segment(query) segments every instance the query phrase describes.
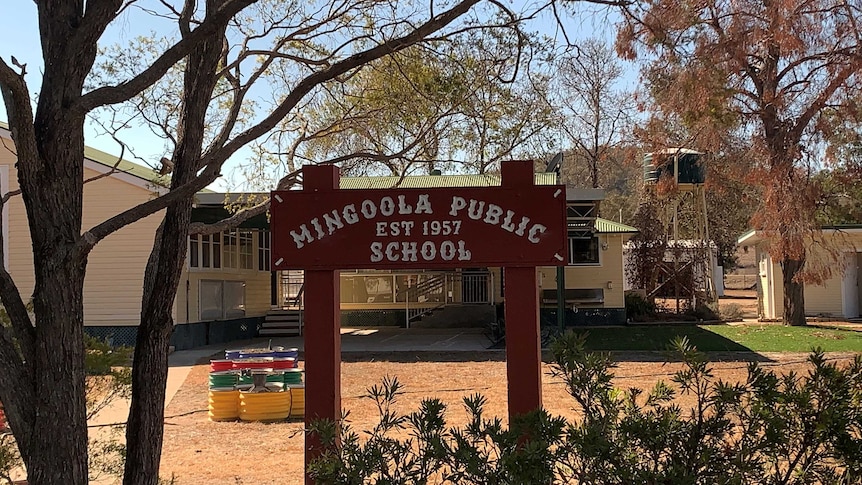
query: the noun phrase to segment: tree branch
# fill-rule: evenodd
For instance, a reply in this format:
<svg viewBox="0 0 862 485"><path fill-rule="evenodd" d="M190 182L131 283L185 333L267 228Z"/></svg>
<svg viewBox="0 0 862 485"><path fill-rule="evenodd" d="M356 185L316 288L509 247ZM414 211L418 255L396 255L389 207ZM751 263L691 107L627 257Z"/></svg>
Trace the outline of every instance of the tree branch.
<svg viewBox="0 0 862 485"><path fill-rule="evenodd" d="M106 86L98 88L85 94L71 107L71 111L85 114L98 107L108 105L121 103L127 101L156 82L173 66L182 59L203 40L215 33L236 14L258 0L229 0L222 8L210 15L195 29L186 35L179 41L168 49L146 69L131 79L115 86Z"/></svg>
<svg viewBox="0 0 862 485"><path fill-rule="evenodd" d="M40 163L39 151L36 142L33 124L34 119L29 97L29 91L23 76L17 73L0 58L0 88L9 120L10 131L18 154L17 159L19 164Z"/></svg>
<svg viewBox="0 0 862 485"><path fill-rule="evenodd" d="M255 205L239 211L227 218L212 224L198 223L192 223L189 227L189 234L200 234L207 235L225 231L236 227L247 220L251 218L264 213L269 210L271 199L267 196L265 200ZM287 190L297 183L302 173L301 170L297 170L282 178L276 186L276 190Z"/></svg>
<svg viewBox="0 0 862 485"><path fill-rule="evenodd" d="M325 69L311 74L300 81L273 112L256 125L244 131L220 148L209 152L202 158L200 166L204 171L195 178L166 194L129 209L97 225L83 234L77 245L77 250L86 255L101 240L125 226L159 211L185 197L190 197L214 181L220 174L221 166L233 154L241 148L271 130L316 86L373 61L405 49L424 40L431 34L440 30L470 10L479 0L465 0L434 18L429 20L404 36L357 53L340 61ZM194 36L200 27L189 35Z"/></svg>
<svg viewBox="0 0 862 485"><path fill-rule="evenodd" d="M14 340L20 347L21 361L33 360L35 344L35 329L29 315L27 308L13 279L5 268L0 265L0 298L10 321L10 328L14 333ZM0 263L6 259L0 248ZM2 244L2 238L0 238L0 244Z"/></svg>
<svg viewBox="0 0 862 485"><path fill-rule="evenodd" d="M794 143L801 139L804 131L815 116L820 113L834 93L846 82L848 78L857 72L862 64L862 59L855 57L850 63L833 78L829 85L824 88L817 97L799 117L795 121L790 134Z"/></svg>
<svg viewBox="0 0 862 485"><path fill-rule="evenodd" d="M235 228L247 220L258 215L265 213L270 208L270 198L267 196L265 201L237 212L229 217L215 223L207 224L198 222L190 224L189 229L189 234L199 234L206 235L221 232Z"/></svg>

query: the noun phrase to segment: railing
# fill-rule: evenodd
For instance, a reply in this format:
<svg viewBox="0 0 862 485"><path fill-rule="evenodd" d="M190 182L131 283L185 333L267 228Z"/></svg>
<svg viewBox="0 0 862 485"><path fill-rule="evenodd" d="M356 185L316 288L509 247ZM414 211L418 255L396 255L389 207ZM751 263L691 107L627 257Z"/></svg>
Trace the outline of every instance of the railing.
<svg viewBox="0 0 862 485"><path fill-rule="evenodd" d="M282 283L283 307L293 309L299 310L299 332L301 336L303 332L304 320L304 271L283 271L281 281Z"/></svg>
<svg viewBox="0 0 862 485"><path fill-rule="evenodd" d="M282 290L283 306L291 308L301 306L303 297L304 287L304 273L301 271L288 270L290 271L282 271L281 276Z"/></svg>
<svg viewBox="0 0 862 485"><path fill-rule="evenodd" d="M404 320L408 329L411 323L440 308L453 303L463 304L494 305L494 295L493 274L487 271L470 271L437 274L417 284L404 289L396 294L396 300L405 302L406 315ZM443 296L439 297L442 289Z"/></svg>
<svg viewBox="0 0 862 485"><path fill-rule="evenodd" d="M402 304L406 312L406 326L426 315L449 304L488 305L494 304L494 287L493 274L485 270L470 271L439 273L432 272L418 273L342 273L342 303L351 305L352 309L375 308L396 308ZM290 308L299 308L302 312L304 288L302 271L284 271L282 275L282 284L283 306Z"/></svg>
<svg viewBox="0 0 862 485"><path fill-rule="evenodd" d="M410 328L410 322L414 321L431 312L446 305L448 300L447 283L447 274L439 274L427 279L416 285L407 288L395 296L397 301L399 295L405 300L406 318L406 327ZM443 293L443 299L436 298L440 293ZM411 308L411 300L413 300L413 305Z"/></svg>

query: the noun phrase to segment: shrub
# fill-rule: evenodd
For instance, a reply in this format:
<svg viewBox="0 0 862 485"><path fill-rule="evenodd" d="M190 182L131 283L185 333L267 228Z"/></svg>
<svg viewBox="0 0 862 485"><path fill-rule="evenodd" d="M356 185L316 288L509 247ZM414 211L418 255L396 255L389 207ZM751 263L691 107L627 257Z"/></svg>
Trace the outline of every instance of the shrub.
<svg viewBox="0 0 862 485"><path fill-rule="evenodd" d="M626 318L630 321L649 321L655 319L657 315L657 307L653 301L635 292L625 292L625 299Z"/></svg>
<svg viewBox="0 0 862 485"><path fill-rule="evenodd" d="M129 366L131 362L132 347L113 347L105 341L85 335L85 370L87 374L85 394L88 420L119 399L129 398L131 393L131 370ZM105 476L121 476L123 472L125 449L121 436L124 426L112 426L110 432L99 437L93 436L89 438L88 452L90 479L97 480ZM0 479L6 479L11 483L9 475L13 469L21 466L21 460L12 434L0 434Z"/></svg>
<svg viewBox="0 0 862 485"><path fill-rule="evenodd" d="M88 375L111 375L113 368L127 368L131 363L133 347L123 346L114 347L105 340L87 335L84 336L85 348L85 368Z"/></svg>
<svg viewBox="0 0 862 485"><path fill-rule="evenodd" d="M733 303L728 303L720 306L720 316L722 321L741 321L743 318L743 312L742 308L739 304Z"/></svg>
<svg viewBox="0 0 862 485"><path fill-rule="evenodd" d="M417 411L404 415L394 409L402 389L396 378L390 378L368 390L367 397L376 401L381 420L364 441L346 422L340 429L332 422L315 422L310 429L330 448L308 468L313 478L322 484L519 484L523 483L600 484L666 483L671 484L862 484L862 356L844 368L828 361L818 349L809 356L810 370L806 375L778 375L753 363L749 365L747 381L733 384L714 379L707 359L683 338L674 339L671 348L684 367L667 382L657 382L650 391L616 389L612 384L614 363L609 354L585 351L584 336L568 332L550 346L554 359L552 374L564 382L580 416L571 421L540 410L515 420L508 430L499 418L486 418L482 411L486 400L478 394L464 398L469 422L463 427L446 427L445 405L437 399L424 399ZM695 406L685 411L675 400L680 394L694 397ZM333 447L340 436L342 447Z"/></svg>

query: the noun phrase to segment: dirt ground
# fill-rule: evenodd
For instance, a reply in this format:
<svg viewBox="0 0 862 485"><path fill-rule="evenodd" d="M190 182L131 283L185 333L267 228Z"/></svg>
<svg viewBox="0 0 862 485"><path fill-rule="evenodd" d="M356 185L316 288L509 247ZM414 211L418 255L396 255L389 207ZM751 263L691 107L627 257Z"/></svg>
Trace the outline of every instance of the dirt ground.
<svg viewBox="0 0 862 485"><path fill-rule="evenodd" d="M725 289L724 296L719 299L719 312L726 314L728 307L735 306L741 312L741 316L748 318L757 318L759 311L756 290L745 290Z"/></svg>
<svg viewBox="0 0 862 485"><path fill-rule="evenodd" d="M230 484L235 485L302 484L303 448L302 422L288 422L269 424L236 422L216 423L208 421L206 416L208 365L195 366L167 409L165 439L161 467L163 478L174 476L178 485ZM345 361L342 365L342 407L350 411L350 421L355 430L370 429L376 421L377 413L372 401L361 398L366 388L381 381L385 375L396 376L404 384L406 393L399 401L401 411L413 411L423 397L438 397L448 405L447 417L450 425L463 425L467 416L460 402L463 396L478 392L488 398L487 415L507 416L506 363L488 354L441 355L439 360L424 355L424 361L414 361L408 353L368 356L362 361ZM618 354L619 365L614 383L619 388L639 387L646 390L659 380L668 380L680 364L666 364L638 354ZM547 375L549 367L546 363L543 378L543 404L553 414L575 418L574 403L561 382ZM805 354L771 354L763 357L763 365L785 372L806 370ZM745 379L747 363L732 359L714 363L715 377L730 381ZM830 354L829 358L849 362L850 355ZM684 409L692 404L684 398L680 401Z"/></svg>
<svg viewBox="0 0 862 485"><path fill-rule="evenodd" d="M724 295L718 299L719 311L726 319L729 315L735 318L757 318L759 311L756 290L750 289L724 289ZM670 298L657 298L656 301L657 306L667 312L674 312L676 308L676 303L674 299ZM680 303L684 309L685 302Z"/></svg>

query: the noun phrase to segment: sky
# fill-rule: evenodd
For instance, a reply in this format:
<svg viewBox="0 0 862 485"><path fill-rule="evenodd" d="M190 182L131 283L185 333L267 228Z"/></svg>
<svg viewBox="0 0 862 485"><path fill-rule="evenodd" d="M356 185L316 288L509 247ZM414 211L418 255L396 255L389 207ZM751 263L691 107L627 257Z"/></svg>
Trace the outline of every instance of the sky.
<svg viewBox="0 0 862 485"><path fill-rule="evenodd" d="M9 64L13 55L19 62L27 65L26 79L34 98L41 82L40 74L42 63L35 3L31 0L8 0L9 4L5 5L0 20L0 56ZM603 37L612 41L614 15L595 6L578 6L581 10L577 15L566 20L565 35L550 15L536 21L529 27L544 35L555 39L558 45L564 45L566 40L575 41L589 37ZM135 9L130 9L129 13L111 24L101 41L101 45L125 44L137 36L157 32L173 31L173 25ZM146 161L151 165L157 164L164 154L164 143L145 128L134 127L123 131L121 138L134 152L136 162L142 164ZM116 155L121 152L121 147L112 137L103 134L96 123L88 123L85 133L86 145ZM250 152L246 150L237 153L226 165L222 173L231 174ZM210 188L217 190L228 190L236 183L228 177L215 182ZM4 108L0 107L0 120L8 121ZM632 83L633 75L627 75L627 83ZM143 6L150 0L143 0ZM575 5L585 5L576 1Z"/></svg>

